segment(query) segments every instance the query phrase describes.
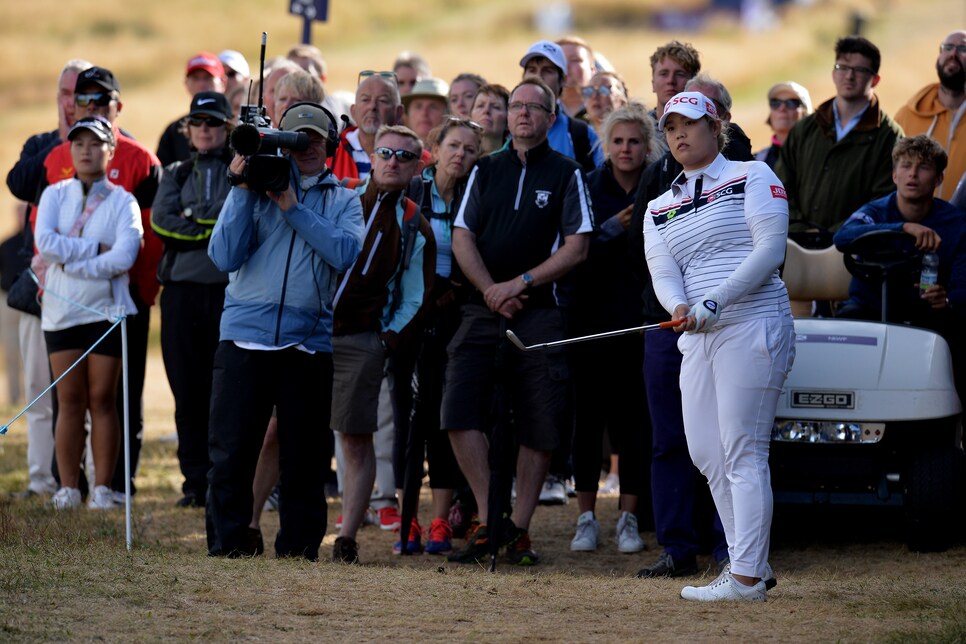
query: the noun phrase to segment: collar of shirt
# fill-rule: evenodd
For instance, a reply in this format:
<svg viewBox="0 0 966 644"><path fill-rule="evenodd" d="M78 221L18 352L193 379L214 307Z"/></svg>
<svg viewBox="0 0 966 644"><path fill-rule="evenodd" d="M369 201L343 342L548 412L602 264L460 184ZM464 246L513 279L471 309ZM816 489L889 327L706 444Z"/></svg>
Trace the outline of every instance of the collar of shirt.
<svg viewBox="0 0 966 644"><path fill-rule="evenodd" d="M317 174L308 176L304 175L300 175L300 186L303 191L307 190L316 185L319 181L323 173L319 173Z"/></svg>
<svg viewBox="0 0 966 644"><path fill-rule="evenodd" d="M872 102L867 102L861 111L856 114L846 123L842 126L836 102L833 99L832 104L836 134L836 141L842 140L858 123Z"/></svg>
<svg viewBox="0 0 966 644"><path fill-rule="evenodd" d="M671 186L672 193L676 199L684 196L695 197L692 193L695 182L699 176L705 176L709 178L712 183L721 176L728 161L719 153L711 164L700 169L689 171L682 170L672 183Z"/></svg>

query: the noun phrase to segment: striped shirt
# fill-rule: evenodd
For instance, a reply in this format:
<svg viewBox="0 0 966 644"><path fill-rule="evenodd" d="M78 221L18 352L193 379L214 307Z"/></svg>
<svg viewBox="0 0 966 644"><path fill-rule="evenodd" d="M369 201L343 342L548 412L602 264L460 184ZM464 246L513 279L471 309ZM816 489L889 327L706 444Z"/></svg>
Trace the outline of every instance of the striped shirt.
<svg viewBox="0 0 966 644"><path fill-rule="evenodd" d="M662 304L671 312L679 303L692 306L712 293L721 305L720 325L756 318L785 316L791 313L787 294L777 269L783 260L788 221L788 204L783 186L769 167L762 162L731 162L719 154L710 165L700 170L680 173L667 192L649 203L644 225L645 250L656 293Z"/></svg>

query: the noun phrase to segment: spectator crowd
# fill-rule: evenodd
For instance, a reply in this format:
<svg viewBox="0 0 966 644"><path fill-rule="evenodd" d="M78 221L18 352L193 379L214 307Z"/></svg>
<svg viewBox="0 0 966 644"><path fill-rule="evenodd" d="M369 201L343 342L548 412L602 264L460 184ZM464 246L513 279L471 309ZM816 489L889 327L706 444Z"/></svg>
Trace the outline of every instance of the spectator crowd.
<svg viewBox="0 0 966 644"><path fill-rule="evenodd" d="M602 475L621 500L612 539L623 554L643 551L642 530L656 532L657 553L639 578L696 575L699 555L708 555L722 576L708 587L684 589L687 600L763 600L776 581L767 562L768 540L747 541L771 523L767 444L775 405L750 420L711 373L731 369L738 381L759 378L743 361L756 332L745 329L750 312L775 319L765 334L788 334L791 317L779 272L786 236L843 246L866 230L885 227L905 231L920 250L939 253L938 283L927 291L908 284L894 320L932 328L950 339L958 377L964 349L954 340L966 303L966 31L957 30L938 43L934 79L902 106L883 106L875 91L882 77L880 49L863 36L843 36L827 54L835 96L816 98L799 82L777 79L766 94L771 140L752 142L732 117L733 99L691 43L668 41L650 55L653 97L638 97L608 60L579 36L535 43L522 54L509 89L468 69L451 80L437 77L420 54L404 51L393 64L358 71L354 92L331 91L326 60L317 48L304 44L266 62L262 86L239 51L197 52L184 65L187 112L167 126L155 147L121 128L123 81L108 68L82 60L68 60L57 79L58 127L29 138L6 181L26 207L13 270L24 288L36 277L40 310L22 311L17 322L27 401L64 373L69 374L27 414L29 486L21 496L50 495L53 508L107 510L124 503L123 411L127 402L133 492L143 430L142 405L151 308L160 305L162 357L174 399L183 508L204 508L209 556L244 557L263 553L262 512L280 513L275 555L316 559L329 523L326 497L342 496L332 560L359 563L358 531L369 524L398 534L393 553L446 555L452 562L477 563L499 549L512 564L532 566L540 561L530 523L538 504L563 505L574 495L579 510L570 550L591 553L602 547L596 504ZM244 102L262 93L264 118L299 141L252 157L235 154L231 141L246 132ZM816 315L878 318L875 288L854 282L848 303L813 303ZM667 321L673 329L521 352L505 339L508 330L529 345ZM762 391L778 391L794 357L794 339L776 340L775 364L761 368ZM115 332L70 370L120 313L127 316L129 386L120 384L120 341ZM428 527L418 521L419 493L427 466L431 499ZM737 420L703 424L695 407ZM267 164L282 169L282 184L264 185ZM680 388L701 381L700 393Z"/></svg>

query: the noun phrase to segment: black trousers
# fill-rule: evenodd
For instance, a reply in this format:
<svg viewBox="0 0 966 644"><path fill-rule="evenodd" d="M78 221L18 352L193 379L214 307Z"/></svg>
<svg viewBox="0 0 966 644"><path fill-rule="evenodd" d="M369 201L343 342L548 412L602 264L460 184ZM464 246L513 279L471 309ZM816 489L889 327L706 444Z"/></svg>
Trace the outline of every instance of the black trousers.
<svg viewBox="0 0 966 644"><path fill-rule="evenodd" d="M395 432L393 462L397 489L403 489L406 470L406 450L411 434L424 441L429 471L430 487L436 489L453 489L467 485L454 455L448 433L440 430L440 415L447 358L446 347L459 326L460 318L459 309L455 304L437 312L428 323L418 342L391 356L389 362L389 372L392 394Z"/></svg>
<svg viewBox="0 0 966 644"><path fill-rule="evenodd" d="M161 298L161 345L164 364L169 384L175 401L175 420L178 438L178 460L184 480L182 488L184 494L204 499L207 491L207 477L210 464L208 453L208 430L214 357L219 343L219 327L224 304L225 284L204 284L178 282L165 285Z"/></svg>
<svg viewBox="0 0 966 644"><path fill-rule="evenodd" d="M650 496L651 425L642 371L643 344L641 335L632 334L574 345L572 349L576 402L576 419L572 454L576 491L581 492L596 492L601 468L603 436L607 428L611 442L619 457L620 492L639 496L637 513L646 518L645 524L650 522Z"/></svg>
<svg viewBox="0 0 966 644"><path fill-rule="evenodd" d="M128 356L128 400L129 412L128 417L130 442L131 480L132 494L135 490L134 479L137 469L142 444L143 428L143 417L142 400L146 370L146 362L150 321L150 306L144 303L136 289L132 284L130 292L137 307L137 314L127 318ZM111 486L114 491L124 492L125 488L123 439L124 415L123 373L118 383L117 396L117 408L122 437ZM120 334L119 328L113 332Z"/></svg>
<svg viewBox="0 0 966 644"><path fill-rule="evenodd" d="M324 493L325 454L323 434L328 431L332 385L332 353L309 354L294 348L272 351L241 350L232 342L222 341L215 352L208 445L211 467L209 471L206 516L208 551L210 555L251 554L247 530L252 516L254 473L273 405L277 411L280 458L280 528L275 541L276 556L301 556L315 561L326 527L327 508Z"/></svg>

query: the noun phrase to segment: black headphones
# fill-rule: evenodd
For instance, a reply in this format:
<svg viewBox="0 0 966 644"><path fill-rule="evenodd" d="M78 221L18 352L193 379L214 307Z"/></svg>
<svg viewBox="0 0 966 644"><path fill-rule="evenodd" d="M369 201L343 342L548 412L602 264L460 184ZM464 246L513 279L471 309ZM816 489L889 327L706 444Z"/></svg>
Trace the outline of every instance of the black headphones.
<svg viewBox="0 0 966 644"><path fill-rule="evenodd" d="M319 109L323 112L327 119L326 152L326 157L330 158L334 156L339 142L339 135L336 120L332 113L320 104L308 101L301 101L293 104L284 112L279 120L279 124L283 121L288 112L295 108L307 106Z"/></svg>

